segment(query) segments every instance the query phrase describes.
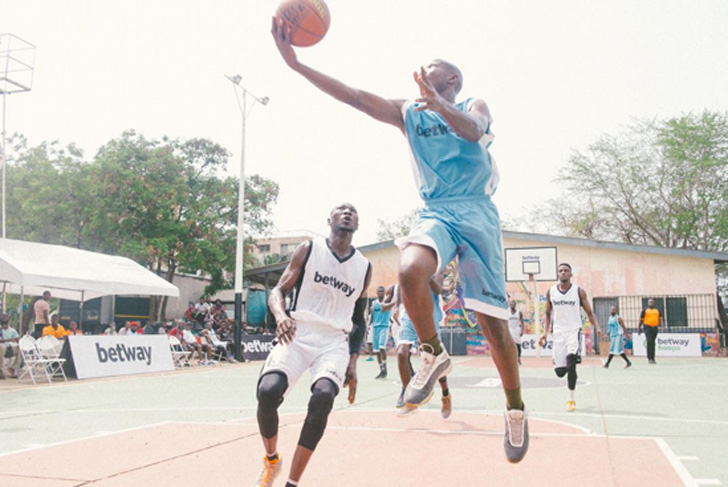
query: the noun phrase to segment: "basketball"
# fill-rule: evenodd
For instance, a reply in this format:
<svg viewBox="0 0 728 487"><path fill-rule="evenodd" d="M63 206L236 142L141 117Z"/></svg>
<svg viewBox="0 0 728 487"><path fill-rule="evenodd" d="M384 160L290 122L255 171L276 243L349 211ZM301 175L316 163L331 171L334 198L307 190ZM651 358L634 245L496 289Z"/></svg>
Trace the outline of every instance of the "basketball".
<svg viewBox="0 0 728 487"><path fill-rule="evenodd" d="M283 21L291 27L291 44L298 47L306 47L311 46L319 42L325 35L328 30L330 23L330 15L329 10L326 4L323 0L284 0L280 4L276 12L276 18Z"/></svg>

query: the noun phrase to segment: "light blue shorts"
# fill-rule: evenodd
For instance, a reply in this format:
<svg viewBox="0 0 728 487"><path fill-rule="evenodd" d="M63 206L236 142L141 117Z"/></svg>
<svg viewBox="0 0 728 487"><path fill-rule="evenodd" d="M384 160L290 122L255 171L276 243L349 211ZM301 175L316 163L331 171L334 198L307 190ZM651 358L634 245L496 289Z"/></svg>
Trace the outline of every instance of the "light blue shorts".
<svg viewBox="0 0 728 487"><path fill-rule="evenodd" d="M612 335L611 337L610 350L610 354L620 355L625 351L623 346L624 340L624 334L618 334L616 335Z"/></svg>
<svg viewBox="0 0 728 487"><path fill-rule="evenodd" d="M388 326L372 326L373 334L373 340L372 338L373 351L376 352L380 350L386 350L386 344L388 339L389 331Z"/></svg>
<svg viewBox="0 0 728 487"><path fill-rule="evenodd" d="M481 197L440 200L427 202L427 206L419 211L418 216L409 236L397 239L395 243L402 250L410 244L417 244L431 248L436 252L438 261L438 272L457 256L459 257L459 277L464 295L465 307L480 313L502 319L508 319L508 301L505 289L503 250L499 216L495 206L487 196Z"/></svg>
<svg viewBox="0 0 728 487"><path fill-rule="evenodd" d="M418 347L418 336L413 323L406 312L403 312L400 318L400 323L401 325L399 329L397 344L409 344L414 347ZM435 318L435 324L436 332L439 336L440 330L440 322Z"/></svg>

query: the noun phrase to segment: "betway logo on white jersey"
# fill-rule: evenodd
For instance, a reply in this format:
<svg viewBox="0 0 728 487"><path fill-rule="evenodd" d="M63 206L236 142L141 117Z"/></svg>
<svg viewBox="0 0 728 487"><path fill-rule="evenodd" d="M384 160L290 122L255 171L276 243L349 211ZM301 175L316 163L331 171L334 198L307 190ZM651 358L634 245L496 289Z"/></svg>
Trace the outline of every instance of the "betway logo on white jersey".
<svg viewBox="0 0 728 487"><path fill-rule="evenodd" d="M304 322L324 324L349 332L352 327L351 319L356 301L362 293L370 263L360 252L352 247L350 255L343 257L334 254L324 239L314 239L311 244L305 265L303 275L297 288L291 308L291 315L294 319Z"/></svg>
<svg viewBox="0 0 728 487"><path fill-rule="evenodd" d="M346 297L350 297L356 290L355 288L340 280L335 276L323 276L317 271L315 271L314 278L314 283L321 283L325 285L329 285L334 288L340 290L345 293Z"/></svg>

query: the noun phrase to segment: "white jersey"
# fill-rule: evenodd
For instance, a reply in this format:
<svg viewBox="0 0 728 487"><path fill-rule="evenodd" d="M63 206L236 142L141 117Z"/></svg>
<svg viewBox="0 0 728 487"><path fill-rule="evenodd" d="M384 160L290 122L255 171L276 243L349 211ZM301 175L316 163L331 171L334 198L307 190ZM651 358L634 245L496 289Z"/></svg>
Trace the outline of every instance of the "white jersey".
<svg viewBox="0 0 728 487"><path fill-rule="evenodd" d="M520 310L516 309L514 313L510 313L510 309L509 307L508 324L509 330L511 335L513 339L516 344L521 344L521 324L520 317L521 319L521 314Z"/></svg>
<svg viewBox="0 0 728 487"><path fill-rule="evenodd" d="M557 284L552 287L549 292L551 305L552 309L551 314L551 327L552 333L559 333L572 332L580 330L583 324L581 312L581 305L578 286L571 284L569 288L566 292L562 292Z"/></svg>
<svg viewBox="0 0 728 487"><path fill-rule="evenodd" d="M325 324L349 333L353 327L352 316L357 299L361 296L370 267L369 261L357 250L352 247L351 253L345 259L339 259L329 247L325 239L319 238L311 241L302 276L297 284L291 308L291 317L302 322Z"/></svg>

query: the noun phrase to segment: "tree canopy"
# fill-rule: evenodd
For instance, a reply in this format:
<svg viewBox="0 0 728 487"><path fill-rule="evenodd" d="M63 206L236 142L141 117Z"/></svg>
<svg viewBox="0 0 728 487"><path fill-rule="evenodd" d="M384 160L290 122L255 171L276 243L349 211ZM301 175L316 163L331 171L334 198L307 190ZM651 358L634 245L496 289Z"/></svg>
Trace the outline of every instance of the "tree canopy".
<svg viewBox="0 0 728 487"><path fill-rule="evenodd" d="M128 256L171 281L175 273L196 273L201 271L212 277L210 292L225 287L225 272L234 269L237 214L238 180L223 175L230 153L221 146L207 139L148 139L132 130L102 146L91 161L84 160L82 152L72 144L64 148L55 142L29 147L23 137L13 138L8 167L7 238L73 246L89 250ZM276 183L254 174L246 179L245 264L254 264L251 250L254 237L267 233L273 225L270 215L279 191Z"/></svg>

